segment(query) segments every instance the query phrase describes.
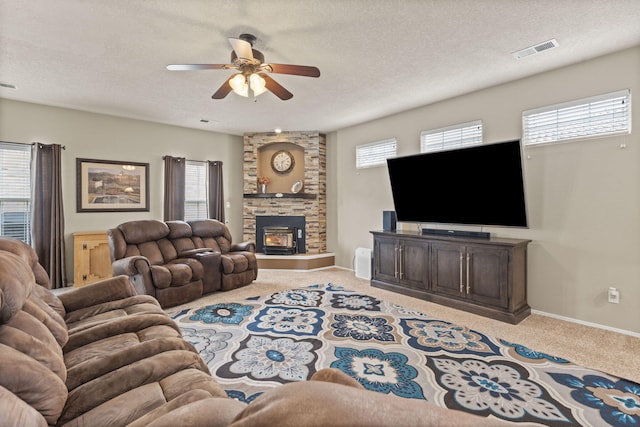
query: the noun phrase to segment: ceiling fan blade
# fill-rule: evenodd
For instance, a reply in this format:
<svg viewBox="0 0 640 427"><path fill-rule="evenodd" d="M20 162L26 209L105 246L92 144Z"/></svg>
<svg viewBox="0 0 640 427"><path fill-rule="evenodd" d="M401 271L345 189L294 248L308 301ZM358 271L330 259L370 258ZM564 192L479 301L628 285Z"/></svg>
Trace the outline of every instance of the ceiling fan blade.
<svg viewBox="0 0 640 427"><path fill-rule="evenodd" d="M320 71L317 67L311 66L294 65L284 64L273 64L271 63L267 65L271 68L273 73L282 74L287 74L304 76L311 77L320 77Z"/></svg>
<svg viewBox="0 0 640 427"><path fill-rule="evenodd" d="M258 73L265 81L265 87L274 94L282 100L287 100L292 98L294 95L278 83L265 73Z"/></svg>
<svg viewBox="0 0 640 427"><path fill-rule="evenodd" d="M176 71L202 70L207 69L224 69L231 66L229 64L171 64L166 66L167 70Z"/></svg>
<svg viewBox="0 0 640 427"><path fill-rule="evenodd" d="M243 59L253 60L252 45L248 42L242 39L236 38L228 38L229 41L238 58Z"/></svg>
<svg viewBox="0 0 640 427"><path fill-rule="evenodd" d="M232 89L229 83L230 79L236 75L234 74L228 78L212 96L212 99L222 99L226 97L231 91Z"/></svg>

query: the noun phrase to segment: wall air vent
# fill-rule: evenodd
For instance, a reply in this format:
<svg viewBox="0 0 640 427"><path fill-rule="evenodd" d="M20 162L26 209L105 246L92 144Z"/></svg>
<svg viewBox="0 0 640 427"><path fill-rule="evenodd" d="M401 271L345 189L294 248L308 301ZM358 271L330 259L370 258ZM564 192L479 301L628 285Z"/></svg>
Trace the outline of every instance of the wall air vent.
<svg viewBox="0 0 640 427"><path fill-rule="evenodd" d="M517 59L521 59L550 49L555 48L559 46L558 42L554 39L550 39L552 40L545 41L535 45L512 53L513 56Z"/></svg>

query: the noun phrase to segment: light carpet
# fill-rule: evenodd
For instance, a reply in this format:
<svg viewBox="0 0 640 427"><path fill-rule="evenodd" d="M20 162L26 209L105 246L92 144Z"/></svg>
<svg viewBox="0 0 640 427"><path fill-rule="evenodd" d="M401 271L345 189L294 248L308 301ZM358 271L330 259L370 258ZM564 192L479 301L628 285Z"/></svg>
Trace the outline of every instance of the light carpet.
<svg viewBox="0 0 640 427"><path fill-rule="evenodd" d="M266 390L288 382L305 380L323 367L336 367L354 378L367 389L410 399L422 399L437 405L488 417L551 426L640 425L640 387L637 383L580 366L565 359L544 353L452 323L357 290L351 290L337 284L322 283L300 288L280 290L238 301L216 302L197 307L179 307L168 311L180 326L186 339L193 343L207 363L212 373L231 397L250 402Z"/></svg>

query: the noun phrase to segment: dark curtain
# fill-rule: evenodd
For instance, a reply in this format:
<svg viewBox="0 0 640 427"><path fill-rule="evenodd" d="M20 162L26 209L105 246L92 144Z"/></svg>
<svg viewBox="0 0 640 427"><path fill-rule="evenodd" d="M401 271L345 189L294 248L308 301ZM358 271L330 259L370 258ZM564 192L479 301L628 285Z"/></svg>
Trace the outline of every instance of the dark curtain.
<svg viewBox="0 0 640 427"><path fill-rule="evenodd" d="M209 184L208 193L208 209L209 217L224 223L225 221L224 193L223 188L223 163L220 161L208 161L208 180Z"/></svg>
<svg viewBox="0 0 640 427"><path fill-rule="evenodd" d="M61 167L61 154L63 147L57 144L48 144L34 143L32 151L32 174L34 181L33 186L31 230L32 244L38 256L39 261L48 274L52 288L62 288L66 286L66 275L64 229L64 218L62 192Z"/></svg>
<svg viewBox="0 0 640 427"><path fill-rule="evenodd" d="M185 158L168 156L164 156L164 221L175 220L184 220L185 188L185 178L186 162Z"/></svg>

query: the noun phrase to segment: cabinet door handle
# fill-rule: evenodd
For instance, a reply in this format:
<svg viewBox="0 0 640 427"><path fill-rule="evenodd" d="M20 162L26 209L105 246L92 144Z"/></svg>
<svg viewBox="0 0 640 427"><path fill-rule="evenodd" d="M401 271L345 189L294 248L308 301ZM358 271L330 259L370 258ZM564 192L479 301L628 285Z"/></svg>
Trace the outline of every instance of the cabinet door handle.
<svg viewBox="0 0 640 427"><path fill-rule="evenodd" d="M402 279L403 277L402 264L403 266L403 247L401 244L399 247L399 278Z"/></svg>
<svg viewBox="0 0 640 427"><path fill-rule="evenodd" d="M464 292L464 288L463 283L464 283L463 274L463 256L464 258L463 252L460 252L459 256L460 256L459 266L460 272L460 277L459 284L460 282L459 288L460 286L459 292L462 293Z"/></svg>
<svg viewBox="0 0 640 427"><path fill-rule="evenodd" d="M395 255L394 258L394 277L397 278L398 278L398 265L399 259L398 250L398 246L397 244L394 248Z"/></svg>
<svg viewBox="0 0 640 427"><path fill-rule="evenodd" d="M470 266L470 255L468 252L466 255L466 291L468 295L470 292L470 274L469 270Z"/></svg>

